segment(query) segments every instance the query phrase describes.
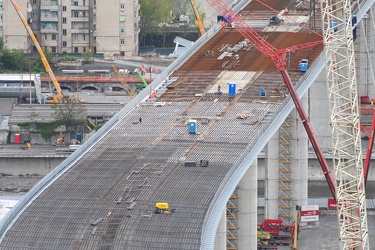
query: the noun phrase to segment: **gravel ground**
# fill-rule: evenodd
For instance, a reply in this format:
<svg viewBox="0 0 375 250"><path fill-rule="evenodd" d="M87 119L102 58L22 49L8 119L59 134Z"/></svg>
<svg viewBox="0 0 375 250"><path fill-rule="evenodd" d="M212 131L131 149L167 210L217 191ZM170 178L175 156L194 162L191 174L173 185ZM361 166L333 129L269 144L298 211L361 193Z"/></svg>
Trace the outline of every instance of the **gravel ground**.
<svg viewBox="0 0 375 250"><path fill-rule="evenodd" d="M5 176L1 174L0 175L0 191L7 192L17 192L15 193L22 192L26 192L30 190L35 184L43 178L43 176L34 175L20 176L11 176L7 175Z"/></svg>

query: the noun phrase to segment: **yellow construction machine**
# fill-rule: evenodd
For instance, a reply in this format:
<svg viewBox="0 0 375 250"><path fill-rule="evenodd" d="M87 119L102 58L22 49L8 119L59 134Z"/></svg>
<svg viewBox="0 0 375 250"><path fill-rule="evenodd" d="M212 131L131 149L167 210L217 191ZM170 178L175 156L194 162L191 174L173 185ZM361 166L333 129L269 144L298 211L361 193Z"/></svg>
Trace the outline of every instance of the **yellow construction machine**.
<svg viewBox="0 0 375 250"><path fill-rule="evenodd" d="M61 89L60 85L57 80L44 53L39 44L28 23L15 0L11 0L13 6L21 20L24 26L28 32L30 37L38 51L46 71L48 74L57 92L57 94L49 97L47 97L46 102L49 103L61 103L65 101L65 100L69 100L71 98L68 96L64 96ZM86 102L83 100L79 100L79 102Z"/></svg>
<svg viewBox="0 0 375 250"><path fill-rule="evenodd" d="M169 204L165 202L157 202L155 205L155 214L171 214L176 210L174 209L169 209Z"/></svg>
<svg viewBox="0 0 375 250"><path fill-rule="evenodd" d="M124 87L124 88L131 98L134 98L137 94L133 92L133 91L129 85L127 83L123 77L123 76L116 67L115 65L112 65L112 67L115 73L120 80L122 84Z"/></svg>

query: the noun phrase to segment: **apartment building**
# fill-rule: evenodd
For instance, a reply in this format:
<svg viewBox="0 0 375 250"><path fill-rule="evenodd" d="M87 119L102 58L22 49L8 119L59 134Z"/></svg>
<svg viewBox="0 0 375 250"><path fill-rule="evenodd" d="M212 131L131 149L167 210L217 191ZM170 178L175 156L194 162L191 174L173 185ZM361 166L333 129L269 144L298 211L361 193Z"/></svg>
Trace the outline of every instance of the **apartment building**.
<svg viewBox="0 0 375 250"><path fill-rule="evenodd" d="M27 1L19 0L17 2L26 19L34 33L41 47L55 53L82 53L86 51L91 51L96 54L102 54L106 57L110 57L114 55L129 56L136 55L138 51L139 17L139 7L138 0L31 0ZM0 32L8 49L20 49L30 52L36 50L16 12L10 0L0 0Z"/></svg>

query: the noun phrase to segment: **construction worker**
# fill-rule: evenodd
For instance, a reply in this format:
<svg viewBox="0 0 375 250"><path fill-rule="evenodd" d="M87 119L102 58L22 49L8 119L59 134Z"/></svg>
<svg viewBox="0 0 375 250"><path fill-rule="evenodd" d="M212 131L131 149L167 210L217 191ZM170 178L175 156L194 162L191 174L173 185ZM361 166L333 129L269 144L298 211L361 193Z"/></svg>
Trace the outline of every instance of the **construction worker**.
<svg viewBox="0 0 375 250"><path fill-rule="evenodd" d="M285 7L284 11L284 15L288 15L289 11L287 7Z"/></svg>
<svg viewBox="0 0 375 250"><path fill-rule="evenodd" d="M153 90L150 94L149 98L151 99L155 97L156 99L157 97L157 95L155 90Z"/></svg>

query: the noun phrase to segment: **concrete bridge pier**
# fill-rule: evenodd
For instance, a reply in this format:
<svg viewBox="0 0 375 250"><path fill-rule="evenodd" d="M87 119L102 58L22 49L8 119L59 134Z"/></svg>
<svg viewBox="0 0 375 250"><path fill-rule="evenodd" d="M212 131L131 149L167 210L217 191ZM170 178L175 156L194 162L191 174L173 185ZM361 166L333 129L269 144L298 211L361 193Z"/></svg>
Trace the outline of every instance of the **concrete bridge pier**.
<svg viewBox="0 0 375 250"><path fill-rule="evenodd" d="M227 224L226 213L226 209L225 209L222 214L219 224L216 234L215 245L214 249L222 250L226 250L227 248L226 244L227 238Z"/></svg>
<svg viewBox="0 0 375 250"><path fill-rule="evenodd" d="M238 249L257 249L257 206L258 208L257 199L257 160L255 160L249 169L241 180L238 186L238 211L239 209L238 218Z"/></svg>
<svg viewBox="0 0 375 250"><path fill-rule="evenodd" d="M296 110L292 111L292 116L294 121L293 128L293 135L292 144L292 153L291 176L292 181L291 184L292 207L291 212L292 221L294 221L293 217L295 213L295 209L296 205L307 205L308 203L308 163L308 148L309 140L307 134L301 121ZM301 99L302 103L306 108L307 105L307 98L305 97Z"/></svg>
<svg viewBox="0 0 375 250"><path fill-rule="evenodd" d="M279 161L279 148L278 131L270 140L267 144L265 150L265 210L265 218L274 219L278 219L278 187L279 175L278 171Z"/></svg>

